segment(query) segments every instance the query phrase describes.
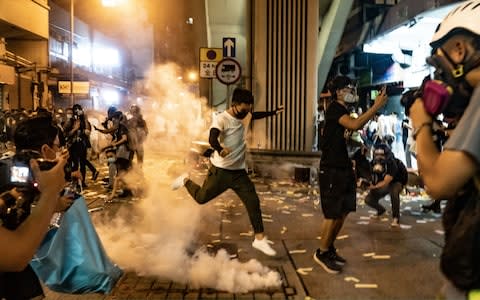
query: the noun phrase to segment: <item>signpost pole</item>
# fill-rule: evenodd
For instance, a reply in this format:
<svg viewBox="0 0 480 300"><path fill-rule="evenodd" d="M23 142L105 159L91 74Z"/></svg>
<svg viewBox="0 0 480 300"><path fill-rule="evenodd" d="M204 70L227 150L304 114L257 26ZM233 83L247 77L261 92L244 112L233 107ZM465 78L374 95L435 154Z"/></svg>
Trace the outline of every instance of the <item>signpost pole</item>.
<svg viewBox="0 0 480 300"><path fill-rule="evenodd" d="M74 97L73 88L74 76L73 59L74 29L74 0L70 0L70 37L69 50L70 70L70 106L74 106Z"/></svg>

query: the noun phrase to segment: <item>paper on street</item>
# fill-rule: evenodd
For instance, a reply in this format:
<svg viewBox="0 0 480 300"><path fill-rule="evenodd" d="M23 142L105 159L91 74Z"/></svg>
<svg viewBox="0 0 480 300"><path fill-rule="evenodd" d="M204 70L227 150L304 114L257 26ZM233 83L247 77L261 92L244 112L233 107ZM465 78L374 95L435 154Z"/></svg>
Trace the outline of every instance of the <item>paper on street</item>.
<svg viewBox="0 0 480 300"><path fill-rule="evenodd" d="M298 249L296 250L290 250L289 253L292 254L302 254L308 252L304 249Z"/></svg>
<svg viewBox="0 0 480 300"><path fill-rule="evenodd" d="M364 284L360 283L356 283L355 286L355 288L378 288L378 285L376 284L368 284L362 283Z"/></svg>
<svg viewBox="0 0 480 300"><path fill-rule="evenodd" d="M357 283L361 281L360 280L352 276L348 276L350 277L346 277L343 279L347 282L351 282L350 281Z"/></svg>

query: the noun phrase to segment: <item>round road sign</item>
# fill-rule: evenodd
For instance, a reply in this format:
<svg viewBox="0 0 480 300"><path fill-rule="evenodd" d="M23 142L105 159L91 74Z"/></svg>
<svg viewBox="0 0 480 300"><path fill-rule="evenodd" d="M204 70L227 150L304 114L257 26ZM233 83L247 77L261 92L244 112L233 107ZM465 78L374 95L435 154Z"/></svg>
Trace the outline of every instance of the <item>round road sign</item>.
<svg viewBox="0 0 480 300"><path fill-rule="evenodd" d="M235 60L231 58L225 58L219 62L218 63L216 67L216 76L218 80L222 83L227 85L232 84L236 82L240 79L241 73L241 67L239 63Z"/></svg>

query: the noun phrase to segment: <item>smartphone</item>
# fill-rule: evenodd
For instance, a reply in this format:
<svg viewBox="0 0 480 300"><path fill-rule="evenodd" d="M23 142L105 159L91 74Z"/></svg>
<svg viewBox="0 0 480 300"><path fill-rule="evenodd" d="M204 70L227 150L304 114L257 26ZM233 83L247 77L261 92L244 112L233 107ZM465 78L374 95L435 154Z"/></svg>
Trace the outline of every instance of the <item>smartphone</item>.
<svg viewBox="0 0 480 300"><path fill-rule="evenodd" d="M11 183L22 184L27 184L31 178L30 170L29 167L22 165L12 165L10 169L10 181Z"/></svg>

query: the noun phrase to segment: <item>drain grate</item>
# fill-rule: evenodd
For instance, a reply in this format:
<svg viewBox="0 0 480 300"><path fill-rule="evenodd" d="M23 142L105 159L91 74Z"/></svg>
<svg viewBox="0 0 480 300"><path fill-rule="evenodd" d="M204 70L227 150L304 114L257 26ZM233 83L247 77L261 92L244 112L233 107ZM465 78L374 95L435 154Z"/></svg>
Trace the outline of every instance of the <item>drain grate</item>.
<svg viewBox="0 0 480 300"><path fill-rule="evenodd" d="M125 274L117 285L113 292L109 295L109 299L170 299L200 300L213 299L211 300L230 299L235 300L246 299L265 300L269 299L278 300L282 299L289 300L293 299L297 293L295 287L290 285L288 281L283 267L269 267L273 270L275 270L282 276L282 285L274 289L252 291L248 293L229 293L207 288L194 289L185 284L175 283L175 282L154 277L141 277L134 273L129 273Z"/></svg>

